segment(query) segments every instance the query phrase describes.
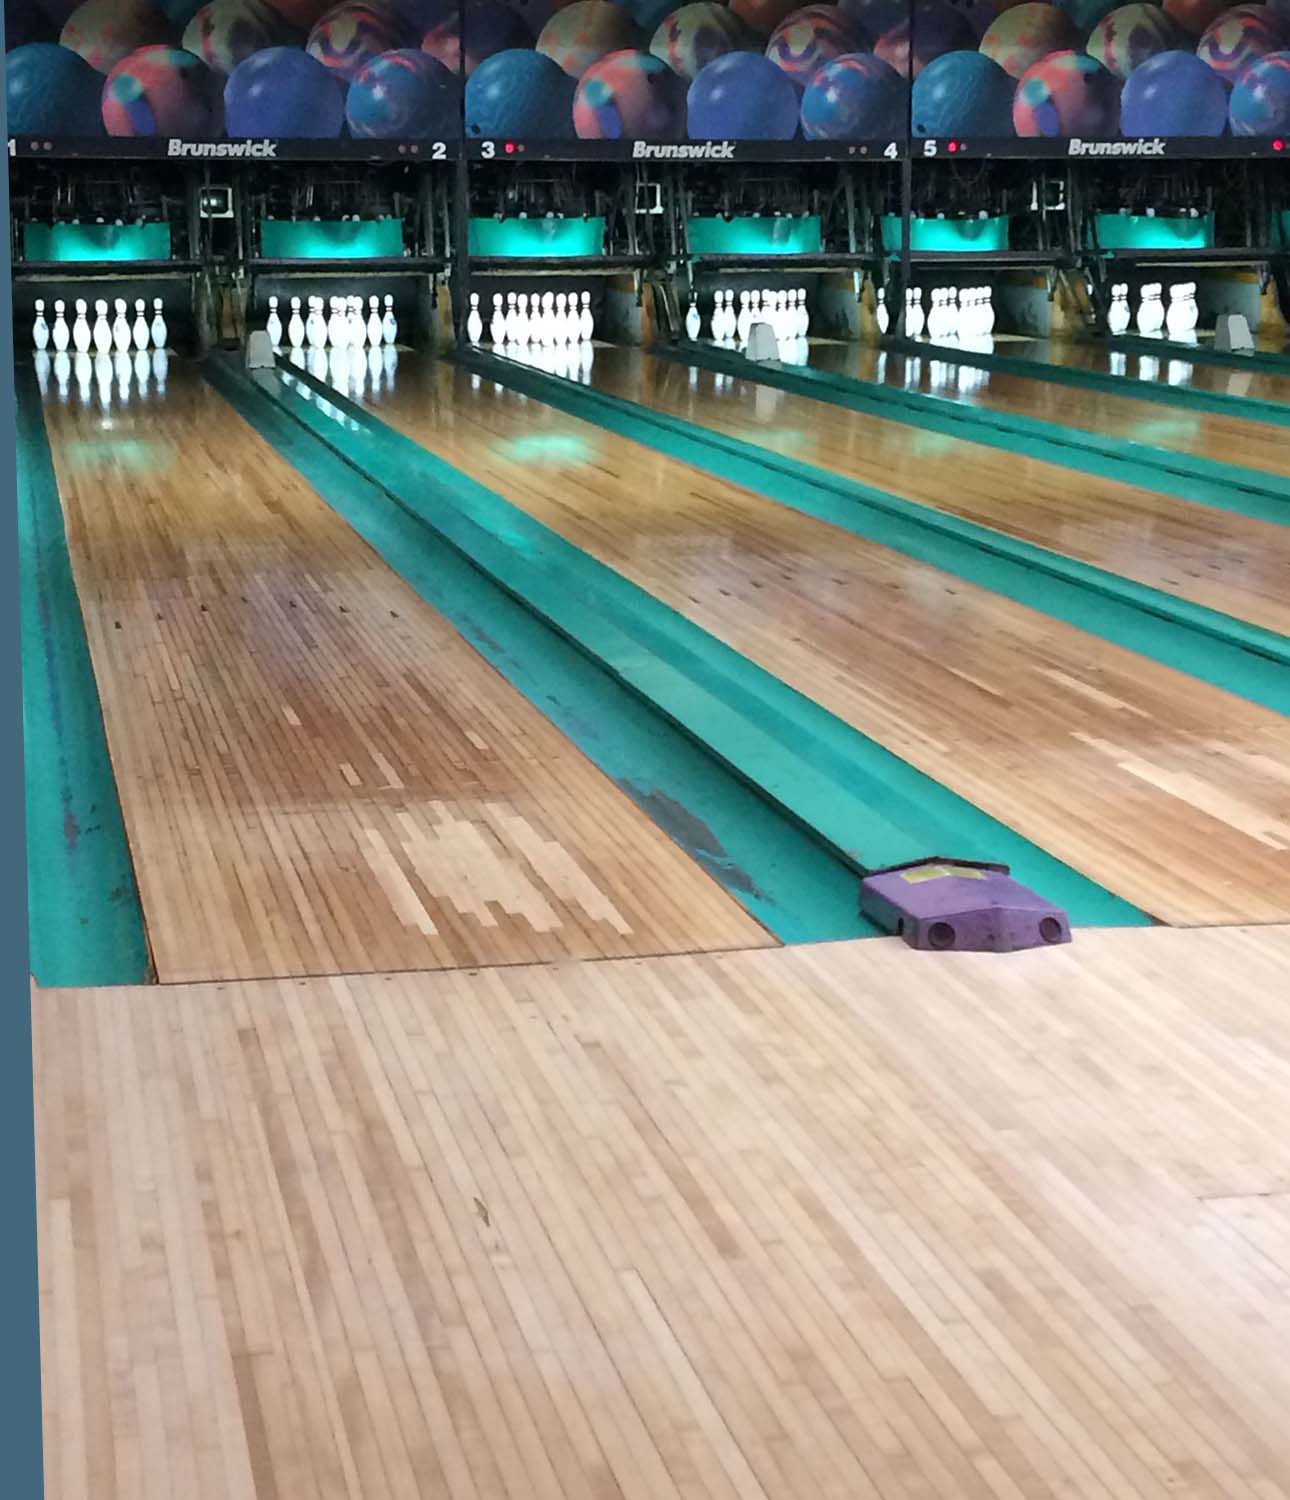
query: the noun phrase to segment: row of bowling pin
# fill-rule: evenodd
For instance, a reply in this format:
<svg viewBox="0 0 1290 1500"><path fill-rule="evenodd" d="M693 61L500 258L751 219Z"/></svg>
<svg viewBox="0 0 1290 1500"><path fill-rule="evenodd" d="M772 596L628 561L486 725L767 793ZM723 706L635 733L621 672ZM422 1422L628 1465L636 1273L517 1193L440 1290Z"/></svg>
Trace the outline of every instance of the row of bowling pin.
<svg viewBox="0 0 1290 1500"><path fill-rule="evenodd" d="M1124 283L1113 284L1111 301L1108 311L1108 326L1111 333L1117 336L1127 331L1131 321L1135 321L1137 331L1146 336L1158 334L1163 326L1172 337L1184 337L1195 332L1199 315L1196 297L1197 284L1193 282L1172 284L1169 289L1169 302L1167 311L1162 298L1163 283L1150 283L1142 285L1136 320L1132 319L1128 299L1129 286Z"/></svg>
<svg viewBox="0 0 1290 1500"><path fill-rule="evenodd" d="M42 397L47 396L52 386L56 388L59 401L67 404L74 381L82 404L88 405L94 397L96 386L100 405L106 409L115 402L124 403L147 396L152 386L159 396L165 396L169 356L163 348L93 354L77 352L38 350L33 355L34 367Z"/></svg>
<svg viewBox="0 0 1290 1500"><path fill-rule="evenodd" d="M553 376L589 384L595 357L595 346L590 340L567 344L532 344L524 346L512 343L493 346L506 357L531 366Z"/></svg>
<svg viewBox="0 0 1290 1500"><path fill-rule="evenodd" d="M733 289L716 290L709 335L715 342L747 344L752 325L759 322L769 324L780 345L808 338L810 323L805 287L788 290L740 291L739 310L735 311ZM702 329L698 307L692 299L686 318L686 336L693 341L699 339Z"/></svg>
<svg viewBox="0 0 1290 1500"><path fill-rule="evenodd" d="M326 380L340 391L361 399L394 391L399 350L392 344L367 344L341 347L291 349L287 354L288 361L322 380Z"/></svg>
<svg viewBox="0 0 1290 1500"><path fill-rule="evenodd" d="M508 293L504 304L501 293L493 294L491 315L487 330L489 342L496 347L508 345L522 348L531 346L550 347L589 343L595 337L590 291L568 293L533 294L531 302L527 294ZM466 327L468 342L477 346L484 340L484 327L479 294L471 292Z"/></svg>
<svg viewBox="0 0 1290 1500"><path fill-rule="evenodd" d="M365 317L360 296L330 297L325 304L321 296L309 297L307 317L301 317L301 297L292 297L289 317L284 331L277 296L270 296L266 330L273 349L283 348L284 332L287 347L294 349L356 348L394 346L398 331L392 294L385 297L383 315L379 297L371 295Z"/></svg>
<svg viewBox="0 0 1290 1500"><path fill-rule="evenodd" d="M92 325L88 317L88 303L83 299L76 299L74 319L69 327L64 300L55 300L53 329L46 320L44 300L36 299L33 329L33 346L36 351L45 351L52 345L55 351L61 353L73 348L79 353L88 353L91 348L101 354L166 348L167 333L161 298L153 299L154 314L150 324L147 319L145 299L135 300L135 317L131 324L125 299L115 299L115 317L109 322L106 300L95 301L95 318Z"/></svg>
<svg viewBox="0 0 1290 1500"><path fill-rule="evenodd" d="M933 341L949 339L970 340L989 337L993 332L995 317L992 301L992 289L988 286L966 288L946 287L930 289L930 306L924 309L922 288L909 288L906 293L905 337L917 339L925 335ZM876 295L876 316L880 332L887 334L891 321L884 290L879 289Z"/></svg>

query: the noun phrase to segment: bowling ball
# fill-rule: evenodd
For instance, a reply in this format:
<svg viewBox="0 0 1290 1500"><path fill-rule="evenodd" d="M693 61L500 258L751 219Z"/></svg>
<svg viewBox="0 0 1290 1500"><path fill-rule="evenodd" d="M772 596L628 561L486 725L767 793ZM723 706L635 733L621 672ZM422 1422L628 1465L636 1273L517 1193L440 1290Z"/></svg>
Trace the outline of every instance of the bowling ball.
<svg viewBox="0 0 1290 1500"><path fill-rule="evenodd" d="M801 0L731 0L730 10L748 24L751 30L760 36L767 37L795 11L801 7Z"/></svg>
<svg viewBox="0 0 1290 1500"><path fill-rule="evenodd" d="M860 27L834 4L814 4L794 12L772 33L766 48L766 56L801 88L805 87L824 64L844 55L867 49L868 39Z"/></svg>
<svg viewBox="0 0 1290 1500"><path fill-rule="evenodd" d="M454 10L423 36L421 49L452 71L470 76L484 59L502 51L533 47L534 35L519 15L499 0L468 0L463 15ZM463 19L465 46L461 45Z"/></svg>
<svg viewBox="0 0 1290 1500"><path fill-rule="evenodd" d="M149 0L84 0L66 21L60 37L61 44L80 55L101 73L106 74L127 54L151 44L167 44L174 40L174 29L165 15Z"/></svg>
<svg viewBox="0 0 1290 1500"><path fill-rule="evenodd" d="M609 0L578 0L555 14L547 23L537 41L537 50L552 59L572 78L579 79L591 65L612 53L635 49L642 38L640 32L628 11Z"/></svg>
<svg viewBox="0 0 1290 1500"><path fill-rule="evenodd" d="M109 136L122 137L172 135L203 139L220 133L222 112L220 79L197 56L181 49L164 46L146 46L122 58L110 71L102 91L102 117Z"/></svg>
<svg viewBox="0 0 1290 1500"><path fill-rule="evenodd" d="M793 140L798 130L799 93L790 76L758 52L731 52L708 63L691 82L687 98L688 120L687 133L692 140Z"/></svg>
<svg viewBox="0 0 1290 1500"><path fill-rule="evenodd" d="M1011 137L1013 133L1011 111L1015 82L997 63L974 50L948 52L927 63L913 83L911 100L912 134L917 137L968 135L987 138Z"/></svg>
<svg viewBox="0 0 1290 1500"><path fill-rule="evenodd" d="M711 0L697 0L667 14L653 34L648 51L682 77L692 81L704 66L724 54L738 50L759 50L759 39L749 26L732 10Z"/></svg>
<svg viewBox="0 0 1290 1500"><path fill-rule="evenodd" d="M578 138L593 140L640 139L654 141L673 141L683 138L685 125L686 87L684 81L656 57L648 53L630 49L613 52L590 65L582 75L573 100L573 125Z"/></svg>
<svg viewBox="0 0 1290 1500"><path fill-rule="evenodd" d="M21 45L8 52L4 59L8 129L11 136L39 135L102 136L104 127L99 107L104 78L77 53L54 43L40 42Z"/></svg>
<svg viewBox="0 0 1290 1500"><path fill-rule="evenodd" d="M332 139L340 135L345 119L345 92L340 80L308 53L294 48L277 47L258 52L239 64L228 78L224 94L227 135L236 138L262 137Z"/></svg>
<svg viewBox="0 0 1290 1500"><path fill-rule="evenodd" d="M808 140L858 141L886 137L903 132L908 87L905 80L888 65L871 53L841 55L818 70L803 94L800 115L803 137Z"/></svg>
<svg viewBox="0 0 1290 1500"><path fill-rule="evenodd" d="M408 31L407 23L395 7L382 4L377 0L343 0L315 24L309 35L305 51L346 82L351 81L366 62L381 53L415 45L417 39Z"/></svg>
<svg viewBox="0 0 1290 1500"><path fill-rule="evenodd" d="M210 0L192 18L183 32L183 46L216 71L227 76L246 58L263 49L303 42L303 38L267 0Z"/></svg>
<svg viewBox="0 0 1290 1500"><path fill-rule="evenodd" d="M459 86L457 77L435 59L416 49L400 49L374 57L359 70L346 95L346 117L352 137L364 139L442 139L457 133Z"/></svg>
<svg viewBox="0 0 1290 1500"><path fill-rule="evenodd" d="M1178 50L1187 44L1181 29L1158 4L1135 3L1121 6L1107 14L1091 31L1086 48L1087 53L1122 80L1149 58L1165 51Z"/></svg>
<svg viewBox="0 0 1290 1500"><path fill-rule="evenodd" d="M1290 48L1290 21L1264 4L1241 4L1224 13L1205 30L1196 46L1196 55L1230 85L1235 84L1251 64L1265 55Z"/></svg>
<svg viewBox="0 0 1290 1500"><path fill-rule="evenodd" d="M1092 57L1073 50L1061 50L1037 61L1020 77L1011 113L1016 134L1024 138L1050 138L1115 136L1119 125L1120 81Z"/></svg>
<svg viewBox="0 0 1290 1500"><path fill-rule="evenodd" d="M554 61L539 52L518 49L499 52L483 61L468 80L465 92L465 130L473 138L529 138L541 140L562 140L572 138L572 107L575 83Z"/></svg>
<svg viewBox="0 0 1290 1500"><path fill-rule="evenodd" d="M916 78L932 60L947 53L972 49L978 45L978 34L967 13L949 4L947 0L914 0L912 12L879 37L874 47L874 53L904 77Z"/></svg>
<svg viewBox="0 0 1290 1500"><path fill-rule="evenodd" d="M1190 36L1199 36L1223 13L1233 8L1240 0L1164 0L1163 9Z"/></svg>
<svg viewBox="0 0 1290 1500"><path fill-rule="evenodd" d="M1227 89L1221 77L1196 56L1185 51L1167 51L1149 59L1131 73L1121 95L1121 132L1125 137L1180 136L1214 137L1223 133L1227 118Z"/></svg>
<svg viewBox="0 0 1290 1500"><path fill-rule="evenodd" d="M1075 28L1069 17L1055 5L1030 0L1006 11L993 22L981 40L980 51L1000 65L1011 76L1018 79L1043 57L1074 47L1076 40Z"/></svg>
<svg viewBox="0 0 1290 1500"><path fill-rule="evenodd" d="M1251 65L1232 89L1229 104L1229 120L1233 136L1270 136L1290 134L1290 50L1268 54Z"/></svg>

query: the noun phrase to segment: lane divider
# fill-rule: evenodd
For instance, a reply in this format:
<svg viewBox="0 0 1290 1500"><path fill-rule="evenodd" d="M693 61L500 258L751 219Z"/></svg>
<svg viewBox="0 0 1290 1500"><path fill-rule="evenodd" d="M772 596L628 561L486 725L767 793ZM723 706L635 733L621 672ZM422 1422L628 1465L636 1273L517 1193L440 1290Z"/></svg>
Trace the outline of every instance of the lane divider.
<svg viewBox="0 0 1290 1500"><path fill-rule="evenodd" d="M789 507L928 564L1280 714L1290 714L1290 638L1028 543L692 424L643 405L546 374L499 356L472 351L460 355L462 365L594 424L671 455Z"/></svg>
<svg viewBox="0 0 1290 1500"><path fill-rule="evenodd" d="M30 970L43 988L143 984L153 977L145 926L88 643L69 554L62 508L35 378L29 367L16 368L18 520Z"/></svg>
<svg viewBox="0 0 1290 1500"><path fill-rule="evenodd" d="M250 375L260 395L299 422L362 476L646 704L860 875L949 850L961 858L1003 861L1021 881L1063 907L1077 925L1142 925L1152 918L1049 854L788 686L644 590L301 369L280 360L277 370Z"/></svg>
<svg viewBox="0 0 1290 1500"><path fill-rule="evenodd" d="M1113 438L1016 414L966 405L940 395L903 391L882 384L813 369L750 362L740 355L701 344L684 343L675 349L660 345L650 353L677 363L692 364L881 419L898 421L947 436L1159 492L1178 499L1280 525L1290 525L1290 477L1227 464L1134 441Z"/></svg>
<svg viewBox="0 0 1290 1500"><path fill-rule="evenodd" d="M1218 350L1206 345L1190 345L1166 339L1153 339L1142 336L1126 334L1112 338L1110 342L1115 349L1138 354L1176 359L1206 365L1290 377L1290 355L1258 350L1242 353Z"/></svg>

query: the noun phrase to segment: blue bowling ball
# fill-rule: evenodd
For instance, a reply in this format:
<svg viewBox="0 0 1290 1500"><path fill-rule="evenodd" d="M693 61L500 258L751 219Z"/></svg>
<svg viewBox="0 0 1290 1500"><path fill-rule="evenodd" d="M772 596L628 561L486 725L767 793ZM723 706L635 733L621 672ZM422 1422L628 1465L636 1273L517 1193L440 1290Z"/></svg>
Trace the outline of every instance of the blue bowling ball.
<svg viewBox="0 0 1290 1500"><path fill-rule="evenodd" d="M105 79L77 53L56 43L30 43L8 51L5 61L8 130L11 135L64 136L98 136L105 133L100 104Z"/></svg>
<svg viewBox="0 0 1290 1500"><path fill-rule="evenodd" d="M1005 138L1013 136L1012 105L1016 82L1001 66L979 52L962 50L945 53L928 63L914 81L911 98L912 134L917 137L950 137Z"/></svg>
<svg viewBox="0 0 1290 1500"><path fill-rule="evenodd" d="M800 95L790 76L760 53L730 51L708 63L695 76L687 93L688 135L692 140L793 140L797 134Z"/></svg>
<svg viewBox="0 0 1290 1500"><path fill-rule="evenodd" d="M546 55L527 49L506 49L483 60L470 77L465 88L465 128L467 136L475 139L564 140L573 138L572 108L576 82Z"/></svg>
<svg viewBox="0 0 1290 1500"><path fill-rule="evenodd" d="M1130 73L1121 96L1121 133L1127 137L1176 136L1215 137L1224 134L1228 115L1228 90L1221 76L1194 54L1182 51L1164 51L1146 60Z"/></svg>
<svg viewBox="0 0 1290 1500"><path fill-rule="evenodd" d="M233 138L296 138L333 139L340 136L345 120L345 93L343 84L321 63L299 48L277 47L258 50L240 63L228 78L224 93L226 133Z"/></svg>

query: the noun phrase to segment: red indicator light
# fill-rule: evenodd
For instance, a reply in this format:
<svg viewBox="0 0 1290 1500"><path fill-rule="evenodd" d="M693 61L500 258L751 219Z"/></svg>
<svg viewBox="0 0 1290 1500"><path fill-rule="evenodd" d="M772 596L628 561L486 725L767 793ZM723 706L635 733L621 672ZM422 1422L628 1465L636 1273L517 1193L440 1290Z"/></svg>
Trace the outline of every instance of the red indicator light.
<svg viewBox="0 0 1290 1500"><path fill-rule="evenodd" d="M514 154L516 148L515 143L507 141L504 146L504 150L505 154Z"/></svg>
<svg viewBox="0 0 1290 1500"><path fill-rule="evenodd" d="M948 144L948 151L952 154L958 151L958 142L951 140Z"/></svg>
<svg viewBox="0 0 1290 1500"><path fill-rule="evenodd" d="M1280 138L1273 139L1272 146L1273 150L1280 153L1284 148L1285 142Z"/></svg>

